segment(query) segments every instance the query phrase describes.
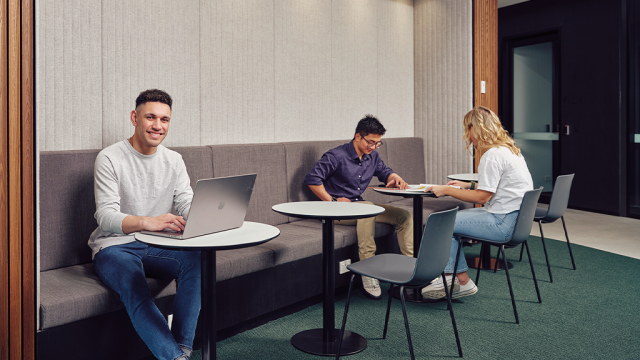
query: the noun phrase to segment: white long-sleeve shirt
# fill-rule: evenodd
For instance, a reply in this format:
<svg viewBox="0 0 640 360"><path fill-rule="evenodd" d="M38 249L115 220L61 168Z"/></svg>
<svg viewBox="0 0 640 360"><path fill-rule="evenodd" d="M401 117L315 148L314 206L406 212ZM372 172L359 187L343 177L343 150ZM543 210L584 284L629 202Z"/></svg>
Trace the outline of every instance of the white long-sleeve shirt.
<svg viewBox="0 0 640 360"><path fill-rule="evenodd" d="M124 234L122 228L122 222L128 215L153 217L172 212L184 217L188 214L193 195L185 165L181 155L160 145L153 155L144 155L135 150L127 139L103 149L97 156L94 168L94 189L96 205L95 217L99 227L92 233L88 242L94 256L101 249L109 246L135 242L134 233Z"/></svg>

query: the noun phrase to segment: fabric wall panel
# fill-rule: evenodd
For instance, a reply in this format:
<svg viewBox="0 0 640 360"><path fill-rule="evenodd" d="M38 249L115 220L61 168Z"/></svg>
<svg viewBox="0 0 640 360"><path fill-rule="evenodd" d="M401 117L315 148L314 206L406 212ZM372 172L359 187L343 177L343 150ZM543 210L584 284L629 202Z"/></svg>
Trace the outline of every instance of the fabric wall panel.
<svg viewBox="0 0 640 360"><path fill-rule="evenodd" d="M101 5L99 0L70 0L63 2L52 0L38 0L36 4L37 13L36 40L37 55L35 61L37 84L36 101L37 127L40 150L59 150L92 149L101 147L102 80L101 75Z"/></svg>
<svg viewBox="0 0 640 360"><path fill-rule="evenodd" d="M102 116L103 138L101 147L105 147L130 136L134 132L130 120L130 113L135 106L135 99L140 92L152 88L157 88L167 91L174 100L170 130L163 144L167 146L187 146L200 144L200 98L199 7L199 2L177 2L169 0L158 0L153 2L145 1L105 1L102 6L103 109Z"/></svg>
<svg viewBox="0 0 640 360"><path fill-rule="evenodd" d="M413 1L409 0L397 0L395 1L378 1L378 24L377 28L378 48L378 65L377 76L378 86L377 93L378 109L376 114L387 129L386 137L414 137L414 51L413 36L414 32Z"/></svg>
<svg viewBox="0 0 640 360"><path fill-rule="evenodd" d="M202 1L201 18L200 43L203 53L200 59L201 66L204 71L201 84L202 98L201 106L202 112L202 145L241 143L267 143L275 141L274 127L274 2L258 0L235 1L231 0L222 0L214 2Z"/></svg>
<svg viewBox="0 0 640 360"><path fill-rule="evenodd" d="M415 136L424 138L426 179L427 183L444 183L448 174L473 172L471 156L465 151L465 144L462 139L463 129L462 124L463 116L473 107L473 84L472 67L473 63L472 18L472 0L418 0L414 2L415 22Z"/></svg>
<svg viewBox="0 0 640 360"><path fill-rule="evenodd" d="M327 127L331 132L331 138L340 139L353 134L358 121L367 113L377 114L378 110L377 101L378 80L377 82L378 53L377 40L378 0L360 0L354 1L332 0L332 40L330 116L327 122Z"/></svg>
<svg viewBox="0 0 640 360"><path fill-rule="evenodd" d="M314 140L327 140L332 138L332 134L327 125L330 115L330 95L332 87L330 73L331 75L331 2L324 0L280 0L275 2L275 142L295 141L303 139Z"/></svg>

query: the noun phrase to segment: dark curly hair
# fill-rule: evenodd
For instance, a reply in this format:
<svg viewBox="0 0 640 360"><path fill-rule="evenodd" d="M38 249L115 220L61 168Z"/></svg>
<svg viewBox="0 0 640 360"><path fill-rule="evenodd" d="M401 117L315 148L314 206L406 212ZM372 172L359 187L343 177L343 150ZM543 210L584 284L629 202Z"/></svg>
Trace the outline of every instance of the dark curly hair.
<svg viewBox="0 0 640 360"><path fill-rule="evenodd" d="M136 99L136 109L139 106L148 102L159 102L168 105L171 109L172 105L172 99L170 95L165 92L161 90L155 89L150 89L144 91L140 93Z"/></svg>
<svg viewBox="0 0 640 360"><path fill-rule="evenodd" d="M377 118L370 114L368 114L358 122L354 135L359 134L364 137L370 134L380 135L381 136L385 134L386 130Z"/></svg>

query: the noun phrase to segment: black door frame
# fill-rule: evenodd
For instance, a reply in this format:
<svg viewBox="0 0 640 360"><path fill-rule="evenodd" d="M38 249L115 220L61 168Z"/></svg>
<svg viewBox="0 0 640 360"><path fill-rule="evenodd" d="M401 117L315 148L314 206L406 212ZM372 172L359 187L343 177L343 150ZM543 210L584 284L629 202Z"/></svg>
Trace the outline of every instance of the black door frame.
<svg viewBox="0 0 640 360"><path fill-rule="evenodd" d="M636 202L634 199L640 197L638 186L640 179L640 145L635 143L633 137L636 132L640 133L640 69L637 68L640 63L640 5L633 1L628 1L628 25L628 96L627 109L628 119L628 136L629 146L627 152L627 167L628 171L627 176L627 214L629 217L640 218L640 210L638 206L640 202Z"/></svg>

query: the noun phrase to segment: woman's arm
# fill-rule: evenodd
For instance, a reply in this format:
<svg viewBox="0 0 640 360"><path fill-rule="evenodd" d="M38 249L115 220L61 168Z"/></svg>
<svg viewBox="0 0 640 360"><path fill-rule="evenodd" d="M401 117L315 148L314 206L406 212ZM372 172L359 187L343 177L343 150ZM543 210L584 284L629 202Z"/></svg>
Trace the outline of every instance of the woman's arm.
<svg viewBox="0 0 640 360"><path fill-rule="evenodd" d="M471 202L479 204L485 204L492 197L494 193L488 191L482 190L472 190L460 189L449 186L438 185L427 188L425 191L430 191L434 193L437 197L445 196L446 195L451 196L463 201Z"/></svg>

